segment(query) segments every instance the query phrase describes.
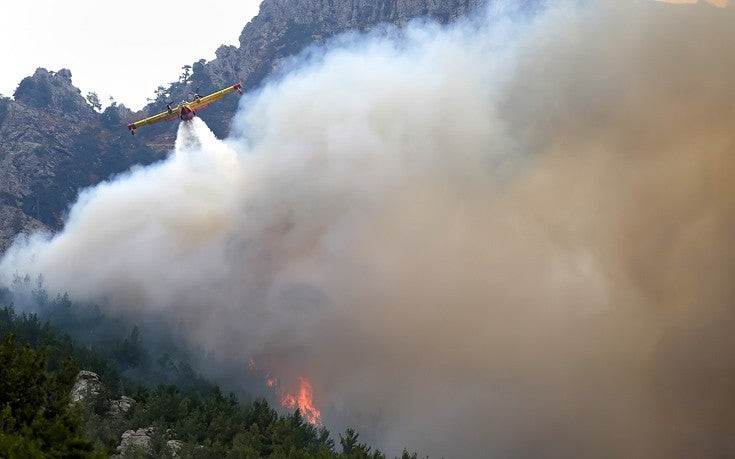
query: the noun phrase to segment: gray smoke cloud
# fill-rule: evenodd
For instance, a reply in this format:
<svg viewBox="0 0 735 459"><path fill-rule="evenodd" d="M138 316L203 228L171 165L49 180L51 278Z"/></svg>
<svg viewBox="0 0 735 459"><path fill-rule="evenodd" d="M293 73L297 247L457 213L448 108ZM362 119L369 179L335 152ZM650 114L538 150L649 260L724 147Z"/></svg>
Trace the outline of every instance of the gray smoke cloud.
<svg viewBox="0 0 735 459"><path fill-rule="evenodd" d="M696 457L735 454L735 282L735 184L735 26L734 10L638 1L595 1L595 5L561 1L531 17L490 11L486 17L445 28L426 23L344 39L293 65L290 72L243 100L230 140L218 141L200 120L180 124L176 150L166 161L133 171L81 193L61 234L20 238L0 262L0 272L7 281L15 273L42 274L48 286L78 299L101 301L117 313L164 316L188 339L231 365L246 367L250 355L287 385L303 375L313 381L315 401L330 429L352 425L376 445L393 454L405 446L438 457Z"/></svg>

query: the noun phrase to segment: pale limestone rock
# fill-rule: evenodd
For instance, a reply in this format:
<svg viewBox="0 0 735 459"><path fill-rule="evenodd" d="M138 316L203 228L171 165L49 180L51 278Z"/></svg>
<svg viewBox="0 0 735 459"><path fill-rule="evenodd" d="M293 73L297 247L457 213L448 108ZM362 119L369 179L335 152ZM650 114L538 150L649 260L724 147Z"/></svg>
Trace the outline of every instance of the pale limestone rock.
<svg viewBox="0 0 735 459"><path fill-rule="evenodd" d="M140 449L146 452L151 452L151 438L153 434L153 428L151 427L125 431L122 435L120 444L117 448L118 454L124 454L127 450Z"/></svg>
<svg viewBox="0 0 735 459"><path fill-rule="evenodd" d="M103 386L98 375L94 372L82 370L78 374L75 383L71 390L70 395L73 402L83 402L87 400L91 397L95 397L101 393Z"/></svg>

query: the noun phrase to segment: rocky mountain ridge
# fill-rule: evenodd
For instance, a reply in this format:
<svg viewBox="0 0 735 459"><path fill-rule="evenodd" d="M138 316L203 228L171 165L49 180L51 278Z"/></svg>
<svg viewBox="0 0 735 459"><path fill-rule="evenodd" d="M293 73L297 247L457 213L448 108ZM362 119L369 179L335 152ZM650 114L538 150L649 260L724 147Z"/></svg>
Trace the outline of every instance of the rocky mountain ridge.
<svg viewBox="0 0 735 459"><path fill-rule="evenodd" d="M15 100L0 98L0 250L6 248L16 233L40 229L58 229L62 224L66 208L75 199L79 189L100 182L112 174L122 172L137 163L148 163L160 158L161 154L140 143L128 138L119 128L122 119L128 114L123 107L110 107L102 113L95 112L71 81L71 71L64 69L54 72L39 68L33 75L22 80L15 93Z"/></svg>

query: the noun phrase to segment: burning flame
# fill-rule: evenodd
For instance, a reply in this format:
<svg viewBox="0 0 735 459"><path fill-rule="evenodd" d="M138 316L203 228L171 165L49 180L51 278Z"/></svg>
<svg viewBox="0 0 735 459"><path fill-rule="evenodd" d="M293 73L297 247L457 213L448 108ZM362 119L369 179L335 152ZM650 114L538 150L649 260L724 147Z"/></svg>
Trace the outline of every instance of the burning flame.
<svg viewBox="0 0 735 459"><path fill-rule="evenodd" d="M280 400L282 406L291 410L299 409L302 416L306 421L315 426L321 425L321 412L314 406L313 395L313 385L306 377L299 377L299 391L295 394L285 392L279 388L279 382L278 378L274 377L269 373L265 373L265 380L266 386L274 389ZM250 357L248 367L250 371L258 371L254 358Z"/></svg>
<svg viewBox="0 0 735 459"><path fill-rule="evenodd" d="M291 409L299 408L302 415L308 422L315 426L320 425L321 421L320 420L321 415L319 410L314 406L313 399L313 390L311 382L303 377L299 377L300 386L296 395L288 393L281 396L281 404L285 407Z"/></svg>

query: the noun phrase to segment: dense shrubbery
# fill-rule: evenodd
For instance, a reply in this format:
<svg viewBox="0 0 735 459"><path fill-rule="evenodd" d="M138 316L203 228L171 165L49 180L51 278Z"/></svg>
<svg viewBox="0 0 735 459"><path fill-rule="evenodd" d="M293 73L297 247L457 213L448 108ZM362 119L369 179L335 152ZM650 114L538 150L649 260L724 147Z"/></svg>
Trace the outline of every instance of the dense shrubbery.
<svg viewBox="0 0 735 459"><path fill-rule="evenodd" d="M14 333L5 333L0 348L0 457L103 457L100 453L95 453L95 446L86 436L82 428L80 408L70 405L69 391L76 375L76 368L70 360L63 360L55 371L47 371L47 358L44 352L18 346Z"/></svg>
<svg viewBox="0 0 735 459"><path fill-rule="evenodd" d="M72 330L84 326L84 320L92 320L101 313L93 308L82 314L71 312L76 307L65 296L50 301L42 290L36 290L35 302L49 304L44 322L35 314L17 314L10 305L0 308L0 336L4 340L0 349L0 457L103 457L113 454L125 430L152 427L151 451L129 451L126 457L169 457L171 453L165 442L175 439L184 442L178 457L215 458L254 458L258 457L299 458L316 457L381 458L385 455L359 442L357 433L351 429L340 435L338 447L326 429L313 427L297 412L281 416L263 399L243 403L233 394L226 394L217 386L196 375L190 366L167 355L158 359L158 366L177 372L179 381L189 380L184 389L167 382L148 387L140 380L122 375L130 368L153 364L136 327L125 338L109 338L104 345L91 346L77 342L50 322L51 320ZM105 387L103 391L83 406L70 405L68 394L80 367L98 373ZM131 396L138 402L124 414L110 415L110 401L123 393ZM0 293L0 304L9 297L6 291ZM417 457L404 452L403 458Z"/></svg>

